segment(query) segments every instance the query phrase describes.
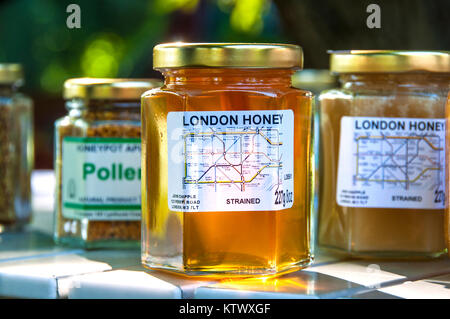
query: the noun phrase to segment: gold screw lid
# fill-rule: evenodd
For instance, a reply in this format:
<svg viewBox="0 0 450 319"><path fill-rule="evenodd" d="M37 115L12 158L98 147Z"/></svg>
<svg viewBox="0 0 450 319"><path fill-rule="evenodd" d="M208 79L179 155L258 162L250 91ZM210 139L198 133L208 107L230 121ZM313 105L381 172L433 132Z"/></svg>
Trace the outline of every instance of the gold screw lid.
<svg viewBox="0 0 450 319"><path fill-rule="evenodd" d="M21 65L20 64L10 63L3 63L5 64L0 64L0 84L21 84L23 81L23 70Z"/></svg>
<svg viewBox="0 0 450 319"><path fill-rule="evenodd" d="M330 51L330 71L338 73L371 73L404 72L413 72L422 71L429 72L450 73L450 51L410 51L366 50L350 50L348 51Z"/></svg>
<svg viewBox="0 0 450 319"><path fill-rule="evenodd" d="M118 100L128 100L139 99L143 93L151 89L162 85L161 81L154 79L131 79L109 78L73 78L65 81L63 95L65 99L95 99Z"/></svg>
<svg viewBox="0 0 450 319"><path fill-rule="evenodd" d="M299 69L303 67L303 53L301 47L296 45L282 44L248 43L168 43L155 46L153 52L153 65L155 69L172 68L204 67L209 68L292 68Z"/></svg>

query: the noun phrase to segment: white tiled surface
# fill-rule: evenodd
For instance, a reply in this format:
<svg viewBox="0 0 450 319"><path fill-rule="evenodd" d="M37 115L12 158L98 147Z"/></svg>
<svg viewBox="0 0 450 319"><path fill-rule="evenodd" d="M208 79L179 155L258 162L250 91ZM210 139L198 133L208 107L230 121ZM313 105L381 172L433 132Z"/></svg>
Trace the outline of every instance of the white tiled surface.
<svg viewBox="0 0 450 319"><path fill-rule="evenodd" d="M145 270L140 264L139 250L104 250L86 251L53 246L52 237L53 176L51 171L33 173L33 205L35 217L31 227L21 234L0 234L0 297L39 298L221 298L450 298L450 259L446 258L427 262L402 262L338 260L331 255L319 254L312 266L307 269L275 278L254 278L243 280L227 280L219 281L193 279L172 275L162 272Z"/></svg>
<svg viewBox="0 0 450 319"><path fill-rule="evenodd" d="M22 260L0 263L0 295L3 296L23 298L43 298L52 299L61 297L58 292L58 279L70 276L93 272L99 272L112 269L107 263L92 261L86 258L72 254L60 255L49 257Z"/></svg>
<svg viewBox="0 0 450 319"><path fill-rule="evenodd" d="M443 284L450 288L450 273L447 274L438 276L436 276L429 278L425 279L426 281Z"/></svg>
<svg viewBox="0 0 450 319"><path fill-rule="evenodd" d="M378 285L384 282L405 279L405 276L403 276L383 270L376 264L362 265L350 261L346 262L341 262L319 266L307 270L323 274L350 281L364 286L371 287Z"/></svg>
<svg viewBox="0 0 450 319"><path fill-rule="evenodd" d="M79 276L72 279L68 297L75 299L87 299L91 298L96 299L146 299L150 298L155 299L180 299L182 294L181 289L177 286L169 283L142 271L118 270L110 271Z"/></svg>
<svg viewBox="0 0 450 319"><path fill-rule="evenodd" d="M348 295L348 291L360 288L361 286L357 284L331 276L309 271L309 269L303 270L273 278L269 277L252 278L239 280L229 280L211 285L200 287L195 291L195 298L202 299L206 298L225 299L256 298L263 299L267 298L274 299L307 299L330 298L335 298Z"/></svg>
<svg viewBox="0 0 450 319"><path fill-rule="evenodd" d="M219 281L212 279L186 278L188 277L172 274L167 272L152 270L148 270L141 266L129 268L138 271L143 271L150 274L155 277L172 284L180 288L183 299L190 299L194 298L195 291L200 287L217 283Z"/></svg>
<svg viewBox="0 0 450 319"><path fill-rule="evenodd" d="M406 294L392 293L391 286L401 286L411 278L420 278L420 273L424 277L444 271L450 264L449 259L424 263L417 267L415 263L403 262L389 263L385 262L339 261L318 263L301 271L272 279L255 279L223 282L198 288L195 293L195 298L346 298L378 291L378 296L385 294L405 298ZM410 295L420 295L421 287L433 287L429 285L410 285L404 284L415 292ZM401 269L412 277L408 277L401 273L395 273L388 269ZM450 289L440 289L439 296L447 294L450 298Z"/></svg>
<svg viewBox="0 0 450 319"><path fill-rule="evenodd" d="M450 260L447 256L436 260L428 261L389 261L367 262L358 262L359 265L367 266L371 263L376 266L380 268L380 270L398 274L409 278L410 279L421 279L425 277L432 277L437 276L443 274L450 274Z"/></svg>
<svg viewBox="0 0 450 319"><path fill-rule="evenodd" d="M435 283L431 283L427 281L419 280L421 281L415 281L413 282L409 281L402 284L393 286L386 288L379 289L379 291L385 293L398 297L408 299L450 299L450 288L442 284Z"/></svg>

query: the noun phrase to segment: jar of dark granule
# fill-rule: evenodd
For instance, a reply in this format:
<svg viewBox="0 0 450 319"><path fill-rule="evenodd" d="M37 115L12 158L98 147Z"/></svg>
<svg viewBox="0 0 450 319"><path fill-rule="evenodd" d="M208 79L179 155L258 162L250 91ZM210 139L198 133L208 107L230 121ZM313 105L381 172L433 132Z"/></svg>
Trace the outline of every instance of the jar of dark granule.
<svg viewBox="0 0 450 319"><path fill-rule="evenodd" d="M64 85L64 97L66 101L67 115L55 122L55 172L56 176L55 219L54 237L56 242L69 245L88 248L109 247L114 248L139 246L141 222L141 194L140 190L141 178L141 144L140 97L142 93L160 85L159 81L146 79L105 79L80 78L67 80Z"/></svg>
<svg viewBox="0 0 450 319"><path fill-rule="evenodd" d="M23 82L23 74L21 65L17 64L0 64L0 233L6 230L15 230L19 229L30 221L31 217L31 191L30 180L33 163L33 136L32 113L33 105L31 99L17 91Z"/></svg>

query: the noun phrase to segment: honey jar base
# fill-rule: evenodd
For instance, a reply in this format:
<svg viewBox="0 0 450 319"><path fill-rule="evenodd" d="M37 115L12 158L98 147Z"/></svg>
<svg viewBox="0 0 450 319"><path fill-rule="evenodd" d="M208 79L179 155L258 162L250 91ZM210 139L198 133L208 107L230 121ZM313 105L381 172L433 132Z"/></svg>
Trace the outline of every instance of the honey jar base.
<svg viewBox="0 0 450 319"><path fill-rule="evenodd" d="M326 253L332 254L338 257L343 258L368 259L389 260L427 260L439 258L443 257L447 252L447 248L437 252L428 252L388 251L384 250L376 251L363 251L351 250L351 251L336 247L320 245L320 250Z"/></svg>
<svg viewBox="0 0 450 319"><path fill-rule="evenodd" d="M4 222L0 221L0 234L4 233L15 232L20 232L24 230L26 226L30 223L30 220L28 219L24 220L19 220L12 222Z"/></svg>
<svg viewBox="0 0 450 319"><path fill-rule="evenodd" d="M188 268L183 266L181 257L164 258L149 256L141 261L143 265L147 269L166 271L170 273L182 276L189 277L204 278L202 277L214 278L212 277L220 278L229 277L238 278L243 277L266 276L280 275L299 270L305 268L310 265L313 260L312 256L301 260L297 262L283 264L283 266L270 268L245 266L226 266L222 265L218 266L198 267L190 267Z"/></svg>
<svg viewBox="0 0 450 319"><path fill-rule="evenodd" d="M61 245L75 248L92 249L130 249L134 248L139 249L140 245L140 242L135 240L115 240L107 239L103 240L87 241L77 238L65 237L55 237L54 240L57 245Z"/></svg>

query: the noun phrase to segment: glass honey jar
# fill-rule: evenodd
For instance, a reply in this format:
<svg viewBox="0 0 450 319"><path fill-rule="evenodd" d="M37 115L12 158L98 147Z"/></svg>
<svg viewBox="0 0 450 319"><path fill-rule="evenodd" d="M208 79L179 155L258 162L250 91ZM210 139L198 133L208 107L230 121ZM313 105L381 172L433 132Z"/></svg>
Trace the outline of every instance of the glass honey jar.
<svg viewBox="0 0 450 319"><path fill-rule="evenodd" d="M312 93L291 87L291 75L302 66L302 49L296 45L268 44L211 43L203 44L175 43L158 45L154 49L154 67L165 75L165 86L145 93L142 98L142 210L143 216L142 261L145 267L168 270L189 275L214 276L242 276L279 273L306 266L312 258L310 250L311 179L312 153L311 147L312 121Z"/></svg>
<svg viewBox="0 0 450 319"><path fill-rule="evenodd" d="M445 166L446 168L446 177L445 181L446 189L446 199L445 220L445 234L447 247L447 251L450 257L450 208L448 204L449 195L450 189L450 171L449 167L450 159L450 92L448 95L446 106L446 154L445 158L446 162Z"/></svg>
<svg viewBox="0 0 450 319"><path fill-rule="evenodd" d="M4 231L19 230L31 220L31 174L34 162L33 121L33 104L31 99L18 91L24 82L23 71L21 64L0 64L0 190L0 234Z"/></svg>
<svg viewBox="0 0 450 319"><path fill-rule="evenodd" d="M357 257L408 258L428 258L440 256L445 252L444 229L445 183L445 104L450 82L450 52L374 51L331 51L330 70L338 74L342 87L322 92L320 96L321 158L320 164L319 245L323 247Z"/></svg>
<svg viewBox="0 0 450 319"><path fill-rule="evenodd" d="M159 85L159 81L148 79L119 79L78 78L67 80L64 85L64 95L68 114L55 122L55 173L56 177L54 235L55 243L84 248L116 248L139 247L141 223L141 170L140 166L141 146L140 96L146 91Z"/></svg>

